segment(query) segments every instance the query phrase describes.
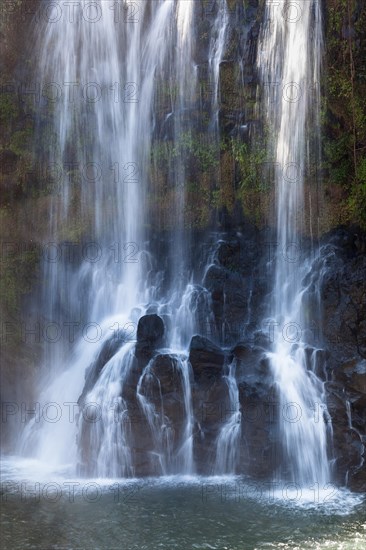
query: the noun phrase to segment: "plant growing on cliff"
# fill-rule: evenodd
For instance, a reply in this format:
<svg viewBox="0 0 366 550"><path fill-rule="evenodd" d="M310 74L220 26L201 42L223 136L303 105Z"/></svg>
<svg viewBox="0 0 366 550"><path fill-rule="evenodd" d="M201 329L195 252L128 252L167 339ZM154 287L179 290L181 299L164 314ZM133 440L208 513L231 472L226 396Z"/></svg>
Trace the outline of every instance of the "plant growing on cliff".
<svg viewBox="0 0 366 550"><path fill-rule="evenodd" d="M332 218L339 208L339 204L333 204L331 197L333 188L333 196L338 198L337 187L342 190L343 198L342 206L347 218L345 222L356 222L366 229L365 208L365 174L366 130L366 110L365 106L366 84L365 60L366 50L365 46L366 30L366 6L357 0L328 0L326 7L326 66L323 103L325 108L322 119L323 129L323 162L325 182L328 191L328 202L327 207L330 215L329 226L333 225L337 220Z"/></svg>
<svg viewBox="0 0 366 550"><path fill-rule="evenodd" d="M264 175L264 169L266 162L267 153L265 147L258 142L249 147L248 144L237 139L232 138L230 144L234 160L238 164L240 176L239 188L243 192L250 190L258 192L262 192L268 190L268 181L266 182Z"/></svg>

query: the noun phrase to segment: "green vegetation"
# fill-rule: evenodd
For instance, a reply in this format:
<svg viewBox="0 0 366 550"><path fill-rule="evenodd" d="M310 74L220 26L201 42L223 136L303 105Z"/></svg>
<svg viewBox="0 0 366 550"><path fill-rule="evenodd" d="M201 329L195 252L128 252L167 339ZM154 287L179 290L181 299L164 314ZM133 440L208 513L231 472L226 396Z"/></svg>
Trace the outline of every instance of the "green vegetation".
<svg viewBox="0 0 366 550"><path fill-rule="evenodd" d="M16 103L16 99L14 94L6 93L2 93L0 96L0 124L4 129L12 126L13 123L18 114L18 108Z"/></svg>
<svg viewBox="0 0 366 550"><path fill-rule="evenodd" d="M357 223L366 230L366 64L366 6L361 0L329 0L326 4L326 24L325 45L326 63L323 87L323 107L322 120L324 167L326 202L330 226L337 224L337 215L333 215L341 205L344 223Z"/></svg>
<svg viewBox="0 0 366 550"><path fill-rule="evenodd" d="M230 145L232 150L232 154L234 159L238 164L240 172L240 180L239 187L242 194L245 194L245 191L255 191L259 192L268 191L269 187L268 179L266 180L264 172L264 168L267 157L267 151L263 144L259 143L259 142L252 144L250 148L247 143L242 142L238 140L231 139Z"/></svg>
<svg viewBox="0 0 366 550"><path fill-rule="evenodd" d="M26 248L23 243L11 242L14 251L7 253L6 247L3 246L0 270L0 303L9 316L13 318L15 315L20 313L21 297L31 291L36 274L39 261L39 250L35 247ZM2 243L3 245L8 243Z"/></svg>
<svg viewBox="0 0 366 550"><path fill-rule="evenodd" d="M192 132L183 132L180 136L178 141L174 146L172 142L155 142L152 151L152 160L164 165L170 162L174 162L176 159L184 157L188 166L195 162L199 171L204 172L217 168L219 162L218 149L215 143L210 142L205 134L198 134L194 135Z"/></svg>

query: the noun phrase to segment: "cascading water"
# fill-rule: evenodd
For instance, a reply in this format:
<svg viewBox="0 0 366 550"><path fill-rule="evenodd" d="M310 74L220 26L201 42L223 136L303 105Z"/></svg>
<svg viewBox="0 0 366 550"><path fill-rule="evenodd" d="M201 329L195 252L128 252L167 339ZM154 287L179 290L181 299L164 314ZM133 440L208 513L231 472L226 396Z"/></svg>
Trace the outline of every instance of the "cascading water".
<svg viewBox="0 0 366 550"><path fill-rule="evenodd" d="M183 427L172 448L162 401L159 414L149 402L151 360L140 376L135 402L140 404L152 434L153 443L148 452L149 466L153 472L158 457L157 473L193 472L192 439L193 422L190 364L182 355L199 324L197 309L204 310L207 319L211 318L209 292L193 283L186 270L187 243L184 233L185 171L184 158L179 154L174 162L176 224L172 247L182 249L180 260L171 270L170 287L162 297L157 286L146 281L143 274L152 270L154 261L146 248L147 238L142 221L149 215L145 203L148 188L151 146L155 129L154 102L159 93L157 82L170 82L174 123L173 139L178 148L183 135L191 131L190 109L194 103L197 83L194 49L193 0L169 0L130 3L120 13L112 0L95 2L85 16L82 5L55 24L48 23L39 35L37 50L41 52L39 67L43 88L49 90L44 107L49 110L51 93L65 85L67 91L52 104L51 127L57 146L49 149L48 157L53 164L65 167L60 196L53 200L50 213L50 233L56 241L69 240L65 229L75 216L75 203L80 209L80 215L88 224L87 234L93 238L85 247L94 260L84 257L77 271L72 271L68 260L56 263L45 262L43 268L45 317L51 321L73 323L77 320L97 333L95 340L89 331L71 351L63 344L45 346L45 364L49 375L40 402L77 403L84 409L91 402L90 415L80 414L76 424L64 416L54 426L34 419L26 426L22 442L22 451L56 463L78 463L80 473L104 476L130 476L134 474L131 448L135 445L133 419L126 403L130 379L137 375L130 339L135 340L137 320L145 313L155 312L169 319L164 344L176 354L174 371L179 371ZM225 4L221 2L211 42L210 61L215 89L213 113L217 115L218 69L223 50L224 36L218 25L226 11ZM109 347L115 344L118 351L109 355ZM86 387L82 392L85 370ZM68 287L68 300L63 297ZM72 365L65 370L65 361Z"/></svg>
<svg viewBox="0 0 366 550"><path fill-rule="evenodd" d="M319 84L319 69L321 53L321 18L319 2L306 0L294 3L282 2L276 6L271 2L266 2L266 22L261 31L257 63L265 93L265 109L272 139L270 153L275 162L278 250L282 252L276 258L274 288L270 314L273 331L273 351L268 354L273 380L279 396L281 441L284 470L278 474L302 485L314 482L325 483L329 478L329 468L327 454L327 428L324 418L315 419L314 408L323 402L322 384L318 378L307 371L306 362L306 340L302 335L308 327L303 305L304 290L302 281L311 266L305 261L300 261L298 242L303 228L304 174L307 163L308 142L307 123L313 110L320 109L313 92ZM286 261L284 252L291 248L297 250L297 261Z"/></svg>
<svg viewBox="0 0 366 550"><path fill-rule="evenodd" d="M141 251L145 241L143 220L146 215L145 207L153 123L152 113L156 78L166 67L180 79L181 97L188 77L192 51L187 51L191 32L192 2L161 1L133 3L119 13L113 1L94 2L92 13L78 13L84 7L79 5L71 20L65 16L54 24L47 23L42 31L38 49L41 53L39 67L44 89L66 87L67 91L54 104L52 123L58 146L50 155L52 163L74 167L86 181L72 182L68 171L61 186L61 196L54 200L50 215L50 234L61 240L74 202L80 202L83 218L89 221L93 243L86 244L98 252L96 261L85 258L76 274L70 277L68 262L54 263L46 262L44 266L45 295L43 301L48 307L46 316L54 321L67 312L70 322L80 319L97 330L100 337L91 345L82 341L77 345L72 367L59 378L75 389L74 399L82 388L82 371L90 364L108 338L122 327L126 328L138 320L130 315L133 307L139 307L140 316L150 301L150 289L144 283L145 256ZM98 403L102 401L101 394L107 391L112 399L120 395L113 380L128 368L129 354L124 351L107 366L93 391ZM60 350L51 345L46 351L47 366L56 371L62 368ZM47 429L34 430L40 441L36 447L41 455L51 435ZM43 396L59 402L62 392L54 380ZM109 444L99 443L104 453L100 465L104 461L106 448L111 449L118 434L108 434ZM65 288L69 288L69 303L62 303ZM112 451L109 471L116 474ZM168 59L170 51L178 51L176 60ZM64 440L66 455L70 440L67 436ZM53 430L53 438L61 426L62 422ZM94 433L93 438L105 437L102 433ZM109 411L101 424L108 423ZM102 464L98 472L107 472Z"/></svg>
<svg viewBox="0 0 366 550"><path fill-rule="evenodd" d="M197 68L192 59L194 47L194 27L193 22L194 0L178 2L176 15L177 35L175 69L173 73L176 87L176 98L173 105L174 127L174 140L180 147L183 134L190 135L192 123L189 116L197 86ZM182 251L181 257L174 267L172 292L178 291L178 297L184 287L184 282L182 277L185 267L187 252L187 236L184 231L185 219L185 197L186 167L180 151L174 166L176 192L175 211L174 238L173 247L180 247Z"/></svg>
<svg viewBox="0 0 366 550"><path fill-rule="evenodd" d="M217 136L219 129L219 87L220 65L223 58L226 40L227 30L229 19L228 7L226 0L220 0L218 4L218 11L214 26L213 33L210 43L209 58L209 66L212 89L212 119L211 123L213 131Z"/></svg>
<svg viewBox="0 0 366 550"><path fill-rule="evenodd" d="M217 443L215 470L215 474L227 474L236 473L239 459L239 453L241 421L241 417L239 397L239 393L236 379L235 364L234 361L230 364L228 372L225 378L229 389L230 416L220 431Z"/></svg>
<svg viewBox="0 0 366 550"><path fill-rule="evenodd" d="M173 367L172 378L174 382L174 388L177 394L183 396L180 408L180 419L169 419L169 398L163 395L160 380L154 370L156 361L152 360L143 371L137 386L137 396L152 433L155 451L159 458L160 473L165 475L173 473L190 474L194 473L193 452L193 439L192 435L193 423L193 416L191 400L191 389L190 370L186 359L177 355L170 355L169 359L172 363Z"/></svg>
<svg viewBox="0 0 366 550"><path fill-rule="evenodd" d="M225 421L219 433L216 444L216 456L214 468L215 474L231 474L236 472L239 458L239 445L241 422L238 387L236 381L235 364L231 363L227 374L225 380L228 386L230 416ZM222 62L226 44L228 24L229 24L229 12L226 0L220 0L217 5L217 15L215 20L213 34L210 41L209 60L209 67L212 90L211 109L212 113L210 127L213 134L213 138L219 142L219 105L220 63Z"/></svg>
<svg viewBox="0 0 366 550"><path fill-rule="evenodd" d="M73 351L70 368L58 376L50 373L51 381L42 395L42 401L78 403L90 412L79 415L78 425L65 419L52 426L31 421L24 432L23 449L35 448L37 456L62 463L78 463L79 472L99 476L134 476L134 465L140 461L140 472L173 473L194 473L193 444L194 418L191 386L192 370L185 354L192 335L200 330L200 323L214 327L210 292L194 283L188 268L187 240L184 233L185 173L184 157L178 154L172 163L176 188L175 199L176 223L170 252L182 251L179 260L170 270L170 280L162 295L158 276L154 285L143 276L155 270L142 220L148 217L146 200L155 127L154 102L158 94L156 83L164 80L172 84L173 141L179 154L181 137L192 132L191 110L196 108L197 70L194 60L193 0L162 1L133 4L139 14L129 12L121 33L116 32L116 15L111 2L98 2L93 6L100 18L93 24L79 16L72 25L68 21L45 28L39 49L49 52L41 57L39 69L45 86L66 81L68 90L54 106L52 122L58 145L51 161L76 166L88 183L74 186L69 171L61 187L61 196L52 203L49 233L61 240L76 201L81 207L82 219L88 220L94 249L103 251L97 262L83 261L75 274L70 272L69 263L45 264L47 318L80 319L101 336L93 342L80 339ZM264 84L268 85L267 114L276 137L274 151L276 163L287 171L276 169L278 203L278 238L282 250L302 231L298 220L303 190L302 175L292 186L287 169L305 171L306 119L309 109L309 85L318 81L320 49L320 18L317 5L306 1L300 21L293 26L279 9L271 28L265 25L260 40L258 64ZM273 351L268 354L274 382L278 389L281 408L293 404L301 410L301 418L295 422L281 421L284 461L288 466L287 475L302 483L327 480L326 427L323 417L315 425L313 408L322 401L322 386L315 374L306 372L306 341L290 342L283 340L282 325L303 326L302 301L304 290L299 283L309 268L305 262L295 269L294 263L277 261L272 314L276 328ZM215 473L234 473L238 464L241 417L234 361L223 379L231 413L219 430L215 442ZM208 64L213 92L211 108L211 135L218 140L219 68L223 55L229 18L225 0L217 2L217 13L209 43ZM159 341L158 355L138 359L131 341L131 332L142 315L160 315L166 322L165 342ZM272 102L270 95L275 81L297 83L303 93L298 101ZM54 371L64 371L65 351L59 346L47 346L46 361ZM174 391L179 399L173 404L161 388L165 367L175 381ZM139 438L133 422L139 422L151 434L145 441ZM311 22L315 20L315 51L310 50ZM86 104L73 108L80 87ZM68 286L70 300L62 302ZM142 412L136 421L133 410ZM299 61L296 51L304 51ZM58 447L50 445L56 438Z"/></svg>

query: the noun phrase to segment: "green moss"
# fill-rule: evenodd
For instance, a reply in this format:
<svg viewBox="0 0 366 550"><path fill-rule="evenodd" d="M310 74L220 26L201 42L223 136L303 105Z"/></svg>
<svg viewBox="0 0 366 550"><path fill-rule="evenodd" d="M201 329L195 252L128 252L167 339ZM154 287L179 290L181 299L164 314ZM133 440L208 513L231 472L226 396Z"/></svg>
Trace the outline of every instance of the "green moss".
<svg viewBox="0 0 366 550"><path fill-rule="evenodd" d="M153 145L151 153L151 158L153 163L155 162L160 166L166 167L169 162L173 162L179 158L185 158L185 164L188 166L193 163L197 163L197 168L200 172L204 172L216 169L219 163L219 147L214 143L210 142L210 139L205 134L195 134L192 132L183 132L176 143L168 141L156 141Z"/></svg>
<svg viewBox="0 0 366 550"><path fill-rule="evenodd" d="M366 229L366 156L359 163L357 173L357 179L355 184L351 186L350 194L347 203L348 208L351 219L362 227Z"/></svg>
<svg viewBox="0 0 366 550"><path fill-rule="evenodd" d="M323 138L323 174L325 186L330 191L326 203L327 214L331 224L338 219L339 201L339 187L343 192L342 205L346 223L358 223L366 229L365 217L362 212L364 208L364 158L366 147L366 107L365 103L366 85L365 59L366 55L366 7L357 0L329 0L325 6L326 33L325 40L326 67L323 84L322 130Z"/></svg>
<svg viewBox="0 0 366 550"><path fill-rule="evenodd" d="M264 178L263 173L267 155L267 151L263 144L256 142L250 147L245 143L232 139L231 144L233 156L236 162L238 163L240 172L240 180L239 187L242 192L246 190L258 191L259 192L267 191L269 187L268 179Z"/></svg>
<svg viewBox="0 0 366 550"><path fill-rule="evenodd" d="M29 152L32 146L32 141L33 133L30 128L26 128L15 132L12 134L9 146L11 150L19 156L21 156Z"/></svg>
<svg viewBox="0 0 366 550"><path fill-rule="evenodd" d="M18 108L13 94L0 94L0 124L3 126L9 126L13 123L14 118L18 116Z"/></svg>
<svg viewBox="0 0 366 550"><path fill-rule="evenodd" d="M0 303L10 317L14 317L19 312L22 296L30 292L33 286L38 269L40 252L38 247L30 242L26 243L14 237L12 240L2 240L1 245L0 278ZM1 208L1 226L11 223L11 215L6 209Z"/></svg>

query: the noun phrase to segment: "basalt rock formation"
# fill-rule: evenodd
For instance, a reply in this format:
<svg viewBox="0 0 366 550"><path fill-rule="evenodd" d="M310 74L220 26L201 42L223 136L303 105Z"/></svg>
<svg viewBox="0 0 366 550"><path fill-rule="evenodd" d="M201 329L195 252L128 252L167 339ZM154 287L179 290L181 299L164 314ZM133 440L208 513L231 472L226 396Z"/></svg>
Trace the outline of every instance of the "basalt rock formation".
<svg viewBox="0 0 366 550"><path fill-rule="evenodd" d="M271 335L259 330L259 322L266 300L265 277L252 276L256 264L267 265L266 246L261 246L262 258L258 263L249 253L245 263L241 262L242 250L258 249L258 245L245 243L243 238L224 233L219 240L211 266L205 271L202 288L209 292L212 299L214 319L210 334L196 334L191 340L186 359L164 350L164 322L158 314L150 314L140 318L133 360L122 393L131 428L129 438L134 474L141 476L162 474L162 465L159 455L178 457L187 433L187 407L184 381L180 365L182 360L188 361L192 422L193 463L195 472L206 475L214 473L218 437L235 405L230 400L228 381L228 366L234 362L241 417L239 458L237 472L263 479L270 479L281 462L281 446L278 431L278 419L281 411L267 356L271 348ZM366 437L366 254L360 234L341 228L326 237L320 246L319 261L314 261L311 276L315 286L309 284L305 303L314 307L315 292L320 295L322 304L319 331L314 330L305 354L308 369L324 382L327 410L327 422L331 422L333 437L329 444L328 454L333 464L333 477L336 482L357 491L364 491L366 487L365 449ZM87 371L85 386L79 402L81 406L106 363L122 346L124 335L116 332ZM154 421L149 423L143 405L145 401L154 411ZM242 297L241 302L235 293Z"/></svg>

